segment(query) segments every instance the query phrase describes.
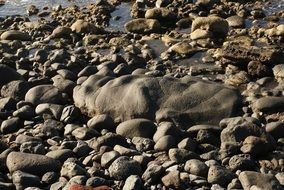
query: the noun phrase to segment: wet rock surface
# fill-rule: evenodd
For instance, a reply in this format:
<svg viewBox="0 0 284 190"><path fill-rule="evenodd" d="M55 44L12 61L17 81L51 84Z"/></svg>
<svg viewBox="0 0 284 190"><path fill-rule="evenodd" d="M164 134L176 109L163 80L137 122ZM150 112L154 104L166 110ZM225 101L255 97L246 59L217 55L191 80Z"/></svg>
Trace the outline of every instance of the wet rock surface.
<svg viewBox="0 0 284 190"><path fill-rule="evenodd" d="M24 11L7 13L12 1L6 1L0 8L0 190L18 189L33 190L98 190L121 189L125 190L140 189L248 189L279 190L284 188L284 134L284 97L283 93L284 65L284 48L283 1L230 1L208 0L187 1L179 0L138 1L125 2L121 1L67 2L51 7L48 2L39 0L23 7Z"/></svg>

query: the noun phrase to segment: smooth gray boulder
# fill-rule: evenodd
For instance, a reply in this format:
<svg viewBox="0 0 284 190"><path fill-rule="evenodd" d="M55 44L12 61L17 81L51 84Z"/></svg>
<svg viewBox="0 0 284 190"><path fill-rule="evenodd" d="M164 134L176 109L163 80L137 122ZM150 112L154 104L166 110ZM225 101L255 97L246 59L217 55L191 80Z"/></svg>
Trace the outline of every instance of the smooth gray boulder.
<svg viewBox="0 0 284 190"><path fill-rule="evenodd" d="M237 90L212 82L206 81L190 76L179 79L168 77L157 77L134 75L126 75L112 80L112 78L92 75L84 82L74 88L73 98L76 106L80 108L82 112L88 113L88 115L92 116L100 114L108 114L117 122L121 122L135 118L145 118L159 122L166 121L172 121L178 126L186 129L194 124L217 124L221 119L232 116L237 114L241 105L241 95ZM206 93L203 92L206 88Z"/></svg>
<svg viewBox="0 0 284 190"><path fill-rule="evenodd" d="M32 174L37 175L42 175L50 171L59 171L61 167L61 166L60 162L52 158L42 155L33 154L18 152L12 152L8 155L6 163L8 170L9 168L10 173L12 173L18 170Z"/></svg>

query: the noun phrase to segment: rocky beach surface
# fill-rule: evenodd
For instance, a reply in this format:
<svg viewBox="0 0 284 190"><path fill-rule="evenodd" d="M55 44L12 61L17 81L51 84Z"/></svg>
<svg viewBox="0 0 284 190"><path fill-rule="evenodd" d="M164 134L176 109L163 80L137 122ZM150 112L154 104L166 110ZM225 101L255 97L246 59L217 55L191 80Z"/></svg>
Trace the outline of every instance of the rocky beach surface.
<svg viewBox="0 0 284 190"><path fill-rule="evenodd" d="M59 1L56 6L53 1L0 1L0 190L165 190L169 189L192 190L223 190L227 189L262 190L284 190L284 1L228 0L139 0L135 1L103 0Z"/></svg>

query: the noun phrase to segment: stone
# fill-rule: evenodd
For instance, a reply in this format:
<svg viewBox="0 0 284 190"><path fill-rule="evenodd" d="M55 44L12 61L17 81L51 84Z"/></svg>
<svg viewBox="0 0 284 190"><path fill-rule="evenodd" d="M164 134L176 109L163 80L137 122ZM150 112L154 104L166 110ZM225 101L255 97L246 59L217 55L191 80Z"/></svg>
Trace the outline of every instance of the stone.
<svg viewBox="0 0 284 190"><path fill-rule="evenodd" d="M24 32L16 30L8 30L10 31L5 31L5 32L1 34L0 39L3 40L16 40L25 41L29 41L31 40L31 36L28 34Z"/></svg>
<svg viewBox="0 0 284 190"><path fill-rule="evenodd" d="M90 147L96 150L99 150L100 147L105 146L114 147L116 145L120 145L126 147L128 147L129 146L125 138L121 136L114 133L108 132L110 133L107 133L103 136L98 137L97 139L93 139L89 144Z"/></svg>
<svg viewBox="0 0 284 190"><path fill-rule="evenodd" d="M207 179L209 183L214 184L218 184L222 186L223 187L227 187L228 184L235 178L235 174L233 173L229 170L221 166L215 165L211 166L210 166L208 173L208 175Z"/></svg>
<svg viewBox="0 0 284 190"><path fill-rule="evenodd" d="M102 78L92 75L81 85L75 87L73 97L76 106L82 109L81 111L86 112L90 115L94 115L108 113L116 121L120 122L136 118L146 118L152 120L155 118L158 123L162 121L172 121L178 126L186 129L193 124L200 123L215 124L225 117L229 117L237 113L241 104L241 98L239 92L235 90L218 84L213 82L204 81L193 77L185 77L181 79L176 79L168 77L156 77L136 75L130 75L119 77L110 81L110 77ZM203 94L203 89L207 89L207 93ZM110 99L115 101L109 102ZM179 96L182 92L183 96ZM127 90L127 95L124 94ZM105 84L108 80L109 82Z"/></svg>
<svg viewBox="0 0 284 190"><path fill-rule="evenodd" d="M180 129L175 126L174 123L170 122L161 122L158 127L156 132L155 133L153 137L153 140L156 142L163 137L167 135L170 135L176 137L177 139L181 138L182 133L181 133Z"/></svg>
<svg viewBox="0 0 284 190"><path fill-rule="evenodd" d="M64 100L60 91L55 87L51 85L39 85L32 88L26 93L25 97L25 101L33 104L36 105L44 103L63 104L64 104L65 100Z"/></svg>
<svg viewBox="0 0 284 190"><path fill-rule="evenodd" d="M156 143L154 147L155 150L162 151L166 151L176 146L176 142L174 137L170 135L166 135L166 136L160 138Z"/></svg>
<svg viewBox="0 0 284 190"><path fill-rule="evenodd" d="M277 173L275 176L279 182L283 187L284 183L284 172L279 172L281 173Z"/></svg>
<svg viewBox="0 0 284 190"><path fill-rule="evenodd" d="M188 42L184 41L186 42L179 42L171 46L168 51L171 52L172 52L183 55L192 55L196 53L201 50L194 47Z"/></svg>
<svg viewBox="0 0 284 190"><path fill-rule="evenodd" d="M242 170L240 171L254 170L255 168L256 167L254 162L250 156L251 155L245 154L239 154L232 156L229 160L229 168L233 171Z"/></svg>
<svg viewBox="0 0 284 190"><path fill-rule="evenodd" d="M36 175L42 175L50 171L59 171L61 166L60 162L52 158L42 155L33 154L18 152L12 152L8 155L6 163L7 167L11 173L16 172L14 171L20 170L23 172L25 172Z"/></svg>
<svg viewBox="0 0 284 190"><path fill-rule="evenodd" d="M279 112L283 112L284 110L283 108L284 104L284 97L277 97L269 96L267 97L263 97L256 100L252 105L253 110L257 112L263 112L267 114L270 114Z"/></svg>
<svg viewBox="0 0 284 190"><path fill-rule="evenodd" d="M150 8L152 9L148 9L145 13L145 18L148 19L154 19L158 20L161 24L166 24L170 23L172 24L176 22L177 17L174 12L173 12L166 8Z"/></svg>
<svg viewBox="0 0 284 190"><path fill-rule="evenodd" d="M197 159L191 159L187 161L186 162L184 168L185 171L189 173L194 175L203 177L207 177L209 167L208 169L208 167L205 163Z"/></svg>
<svg viewBox="0 0 284 190"><path fill-rule="evenodd" d="M116 127L114 122L112 118L108 115L107 114L103 114L101 115L97 115L90 119L87 123L87 125L88 127L96 130L99 131L103 129L106 129L112 131L116 128L114 127Z"/></svg>
<svg viewBox="0 0 284 190"><path fill-rule="evenodd" d="M225 142L241 142L245 140L248 136L254 136L265 139L266 140L272 145L275 143L273 138L266 132L264 128L263 128L257 124L247 121L241 122L240 120L240 124L236 123L233 122L228 124L222 132L220 137L222 143Z"/></svg>
<svg viewBox="0 0 284 190"><path fill-rule="evenodd" d="M18 131L20 128L23 122L22 122L20 118L16 117L14 117L7 120L4 120L1 124L1 132L4 134L12 133Z"/></svg>
<svg viewBox="0 0 284 190"><path fill-rule="evenodd" d="M85 168L82 167L74 162L69 162L68 160L66 161L65 161L61 169L60 173L62 177L66 177L70 179L75 176L82 175L86 175L87 172Z"/></svg>
<svg viewBox="0 0 284 190"><path fill-rule="evenodd" d="M8 66L3 64L0 64L0 77L1 75L0 87L2 87L4 85L8 84L9 82L19 80L23 81L24 79L20 74L15 71L15 70ZM1 95L6 94L4 93L2 94L2 88L1 91Z"/></svg>
<svg viewBox="0 0 284 190"><path fill-rule="evenodd" d="M275 144L274 146L270 146L272 145L264 139L259 137L253 136L248 136L244 141L242 146L240 150L245 154L249 154L253 156L258 156L265 155L270 151L271 151L275 148Z"/></svg>
<svg viewBox="0 0 284 190"><path fill-rule="evenodd" d="M177 190L180 186L181 181L180 180L180 172L178 171L172 171L170 172L166 175L164 177L163 176L161 180L164 185L169 188L177 188Z"/></svg>
<svg viewBox="0 0 284 190"><path fill-rule="evenodd" d="M137 150L129 148L124 147L119 145L115 145L113 149L115 151L117 151L120 155L125 156L130 156L128 157L132 156L141 154L137 151Z"/></svg>
<svg viewBox="0 0 284 190"><path fill-rule="evenodd" d="M274 175L270 174L264 174L252 171L244 171L240 173L239 178L240 181L244 190L249 190L253 189L253 186L256 189L270 190L283 189Z"/></svg>
<svg viewBox="0 0 284 190"><path fill-rule="evenodd" d="M77 128L72 131L72 135L77 139L82 140L88 140L96 136L99 136L99 133L96 131L92 129L85 127L79 127Z"/></svg>
<svg viewBox="0 0 284 190"><path fill-rule="evenodd" d="M4 97L9 97L14 99L18 101L21 100L23 100L27 91L29 90L29 85L26 81L18 80L14 80L2 86L1 91L1 96ZM3 80L5 80L4 78Z"/></svg>
<svg viewBox="0 0 284 190"><path fill-rule="evenodd" d="M35 108L35 113L38 115L48 114L54 116L54 118L59 120L61 116L61 114L64 108L62 105L54 104L45 103L37 105L36 110Z"/></svg>
<svg viewBox="0 0 284 190"><path fill-rule="evenodd" d="M232 15L234 16L231 16L226 19L230 27L239 28L243 28L245 25L245 20L241 17L237 15Z"/></svg>
<svg viewBox="0 0 284 190"><path fill-rule="evenodd" d="M184 139L180 142L178 144L178 148L183 149L190 150L188 151L193 151L193 152L195 151L197 146L197 142L194 140L190 138L186 138Z"/></svg>
<svg viewBox="0 0 284 190"><path fill-rule="evenodd" d="M161 28L159 21L155 19L151 19L139 18L138 19L134 19L128 22L124 25L124 27L127 32L147 34L146 33L160 32Z"/></svg>
<svg viewBox="0 0 284 190"><path fill-rule="evenodd" d="M153 136L156 131L156 125L151 121L146 119L142 119L136 118L138 119L134 119L126 121L125 121L119 124L116 129L116 133L124 137L131 138L136 137L153 138Z"/></svg>
<svg viewBox="0 0 284 190"><path fill-rule="evenodd" d="M116 151L109 151L111 152L106 152L102 154L101 161L101 166L105 168L108 168L114 160L115 160L121 155Z"/></svg>
<svg viewBox="0 0 284 190"><path fill-rule="evenodd" d="M279 121L275 122L271 122L266 124L265 128L266 132L267 132L272 135L275 139L284 138L284 123Z"/></svg>
<svg viewBox="0 0 284 190"><path fill-rule="evenodd" d="M136 175L132 175L127 178L123 187L122 190L143 190L144 188L143 182L142 181L140 177Z"/></svg>
<svg viewBox="0 0 284 190"><path fill-rule="evenodd" d="M95 187L85 186L77 184L72 184L74 185L69 186L68 190L111 190L111 188L107 186L101 186Z"/></svg>
<svg viewBox="0 0 284 190"><path fill-rule="evenodd" d="M170 160L171 160L177 163L183 163L190 159L198 159L200 158L199 155L193 152L189 151L185 149L173 148L171 148L168 153Z"/></svg>
<svg viewBox="0 0 284 190"><path fill-rule="evenodd" d="M54 29L50 37L53 38L66 38L70 37L70 35L72 31L69 27L59 26L58 27Z"/></svg>
<svg viewBox="0 0 284 190"><path fill-rule="evenodd" d="M109 172L111 177L113 177L117 180L123 180L127 179L130 175L136 175L140 176L142 174L142 170L140 164L136 161L131 159L131 158L124 156L122 156L113 161L109 168Z"/></svg>
<svg viewBox="0 0 284 190"><path fill-rule="evenodd" d="M132 140L132 142L135 146L136 150L140 151L141 152L145 152L149 150L153 150L154 148L155 142L152 140L148 138L138 137L134 137Z"/></svg>
<svg viewBox="0 0 284 190"><path fill-rule="evenodd" d="M27 187L36 187L41 185L40 182L40 178L38 176L27 173L20 171L14 171L12 175L13 184L15 184L17 190L18 189L25 189Z"/></svg>
<svg viewBox="0 0 284 190"><path fill-rule="evenodd" d="M45 155L48 157L58 160L62 163L64 163L67 159L71 157L75 157L75 155L73 151L69 149L59 149L57 150L50 151Z"/></svg>
<svg viewBox="0 0 284 190"><path fill-rule="evenodd" d="M149 165L145 171L142 176L142 179L146 182L150 184L153 184L160 180L162 176L165 171L165 170L162 166L154 164L150 164L152 165Z"/></svg>
<svg viewBox="0 0 284 190"><path fill-rule="evenodd" d="M79 109L73 105L68 106L64 107L64 109L63 109L61 114L60 121L62 121L66 123L70 123L76 121L81 115L81 113Z"/></svg>
<svg viewBox="0 0 284 190"><path fill-rule="evenodd" d="M88 33L95 34L99 33L101 31L95 24L79 19L80 20L76 20L71 26L72 27L70 27L73 32L80 34L84 34Z"/></svg>
<svg viewBox="0 0 284 190"><path fill-rule="evenodd" d="M211 32L207 30L199 29L194 30L196 31L191 32L190 37L192 40L196 40L201 39L211 38L213 36L212 32Z"/></svg>
<svg viewBox="0 0 284 190"><path fill-rule="evenodd" d="M212 32L214 37L219 37L224 38L226 37L229 30L229 25L227 21L226 20L216 16L209 16L207 17L198 17L194 19L191 28L191 32L193 32L197 29L201 29L206 30Z"/></svg>

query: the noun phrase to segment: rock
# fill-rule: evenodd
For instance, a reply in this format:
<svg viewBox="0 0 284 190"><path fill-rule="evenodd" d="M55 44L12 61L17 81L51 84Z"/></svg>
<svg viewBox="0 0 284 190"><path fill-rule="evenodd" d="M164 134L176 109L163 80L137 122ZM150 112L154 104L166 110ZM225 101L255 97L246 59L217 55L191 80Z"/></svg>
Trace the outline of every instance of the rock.
<svg viewBox="0 0 284 190"><path fill-rule="evenodd" d="M16 104L17 102L12 98L6 97L8 98L1 98L0 101L0 110L5 111L9 111L7 110L11 111L16 109Z"/></svg>
<svg viewBox="0 0 284 190"><path fill-rule="evenodd" d="M109 80L109 78L102 79L97 78L93 76L86 80L82 85L75 87L73 96L75 104L83 111L87 111L91 115L107 113L116 121L124 121L135 118L146 118L151 120L155 118L157 122L166 121L174 121L178 126L186 128L192 124L197 123L207 123L213 124L218 122L223 118L231 116L237 113L240 105L240 96L238 91L234 90L212 82L207 82L191 77L185 77L181 79L176 79L168 77L163 78L137 75L127 75L110 81L102 87L98 88L102 84ZM203 88L208 90L206 94L203 93ZM118 101L108 102L110 99ZM126 90L128 92L125 97ZM179 96L182 92L183 96ZM163 93L164 90L168 93Z"/></svg>
<svg viewBox="0 0 284 190"><path fill-rule="evenodd" d="M106 152L102 154L101 161L101 166L105 168L108 168L114 160L115 160L121 155L116 151L109 151L111 152Z"/></svg>
<svg viewBox="0 0 284 190"><path fill-rule="evenodd" d="M283 187L284 183L284 172L279 172L281 173L277 173L275 176L279 182Z"/></svg>
<svg viewBox="0 0 284 190"><path fill-rule="evenodd" d="M201 161L197 159L191 159L187 161L186 162L184 168L185 171L191 174L198 176L207 177L208 172L208 168L209 169L207 165Z"/></svg>
<svg viewBox="0 0 284 190"><path fill-rule="evenodd" d="M25 172L36 175L42 175L47 172L52 171L59 171L60 169L60 162L54 159L50 158L46 156L33 154L18 152L12 152L8 155L7 159L6 164L10 172L11 173L16 172L14 171L20 170L23 172Z"/></svg>
<svg viewBox="0 0 284 190"><path fill-rule="evenodd" d="M101 186L95 187L85 186L76 184L72 184L74 185L69 186L68 190L111 190L111 188L107 186Z"/></svg>
<svg viewBox="0 0 284 190"><path fill-rule="evenodd" d="M273 146L268 142L264 139L259 137L253 136L250 136L246 137L240 150L244 153L247 154L251 154L249 155L256 156L265 155L270 151L272 151L275 147L275 145Z"/></svg>
<svg viewBox="0 0 284 190"><path fill-rule="evenodd" d="M101 136L96 139L95 138L93 142L92 140L89 144L90 147L96 150L100 150L98 149L102 146L107 146L114 147L116 145L120 145L126 147L128 147L129 146L126 140L126 139L121 136L114 133L109 133L111 132L107 133L103 136Z"/></svg>
<svg viewBox="0 0 284 190"><path fill-rule="evenodd" d="M61 114L64 108L64 106L56 104L42 103L44 104L41 104L37 105L37 106L35 110L36 114L39 115L48 114L54 116L54 118L59 120L61 116Z"/></svg>
<svg viewBox="0 0 284 190"><path fill-rule="evenodd" d="M166 175L164 177L163 176L161 180L166 187L171 188L177 188L177 190L180 186L181 181L180 180L180 172L178 171L172 171L170 172Z"/></svg>
<svg viewBox="0 0 284 190"><path fill-rule="evenodd" d="M199 155L193 152L189 151L185 149L171 148L173 149L170 149L168 153L170 160L171 160L177 163L182 163L190 159L198 159L200 158Z"/></svg>
<svg viewBox="0 0 284 190"><path fill-rule="evenodd" d="M196 31L191 32L190 37L192 40L204 39L208 38L212 38L213 36L212 32L211 32L207 30L199 29L194 30Z"/></svg>
<svg viewBox="0 0 284 190"><path fill-rule="evenodd" d="M18 117L21 119L26 120L28 120L34 117L35 115L35 111L33 107L29 105L24 105L14 112L13 111L13 116Z"/></svg>
<svg viewBox="0 0 284 190"><path fill-rule="evenodd" d="M242 17L235 15L233 16L231 16L226 19L230 27L241 28L243 28L245 25L245 21Z"/></svg>
<svg viewBox="0 0 284 190"><path fill-rule="evenodd" d="M190 138L186 138L184 139L178 144L178 148L183 149L190 150L188 151L193 151L193 152L195 151L197 146L197 142Z"/></svg>
<svg viewBox="0 0 284 190"><path fill-rule="evenodd" d="M85 34L87 33L96 34L101 32L101 28L100 30L96 25L80 19L78 20L72 24L72 26L70 27L73 32L80 34Z"/></svg>
<svg viewBox="0 0 284 190"><path fill-rule="evenodd" d="M176 146L176 142L174 137L170 135L166 135L166 136L160 138L156 143L154 147L155 150L162 151L166 151Z"/></svg>
<svg viewBox="0 0 284 190"><path fill-rule="evenodd" d="M199 52L197 51L201 51L200 50L192 46L190 43L186 42L181 42L177 43L171 46L168 51L178 53L176 54L187 55L194 55L192 54Z"/></svg>
<svg viewBox="0 0 284 190"><path fill-rule="evenodd" d="M99 133L96 131L92 129L84 127L79 127L77 128L72 131L72 135L77 139L82 140L88 140L96 136L99 136Z"/></svg>
<svg viewBox="0 0 284 190"><path fill-rule="evenodd" d="M27 173L20 171L15 171L12 176L13 184L15 184L17 190L18 189L25 189L27 187L36 187L41 185L40 182L40 178L38 176Z"/></svg>
<svg viewBox="0 0 284 190"><path fill-rule="evenodd" d="M224 38L226 37L229 30L229 25L227 21L219 17L215 16L211 16L207 17L198 17L194 19L192 24L191 31L192 32L193 32L197 29L201 29L206 30L212 32L214 37L219 37Z"/></svg>
<svg viewBox="0 0 284 190"><path fill-rule="evenodd" d="M73 151L69 149L59 149L57 150L50 151L45 155L48 157L58 160L62 163L64 163L67 159L71 157L75 157L75 155Z"/></svg>
<svg viewBox="0 0 284 190"><path fill-rule="evenodd" d="M59 26L58 27L54 29L50 37L53 38L66 38L70 37L70 35L72 31L69 27Z"/></svg>
<svg viewBox="0 0 284 190"><path fill-rule="evenodd" d="M9 97L14 99L18 101L21 100L23 100L27 91L29 90L29 86L27 82L25 81L19 80L16 80L12 81L3 86L2 85L1 92L1 96L4 97ZM18 75L17 73L16 75Z"/></svg>
<svg viewBox="0 0 284 190"><path fill-rule="evenodd" d="M181 138L181 134L182 134L179 128L178 128L173 124L175 123L169 122L161 122L158 127L156 132L153 137L153 140L156 142L163 137L167 135L169 135L173 136L177 138L177 140Z"/></svg>
<svg viewBox="0 0 284 190"><path fill-rule="evenodd" d="M270 76L272 73L270 68L264 64L258 61L250 61L248 64L247 68L248 72L248 74L249 74L254 77L263 77Z"/></svg>
<svg viewBox="0 0 284 190"><path fill-rule="evenodd" d="M176 22L177 17L174 12L173 12L166 8L151 8L146 11L145 16L146 19L154 19L158 20L161 24L166 24L166 25L170 23L172 24Z"/></svg>
<svg viewBox="0 0 284 190"><path fill-rule="evenodd" d="M257 124L252 123L252 122L245 121L243 122L238 123L240 124L232 123L234 122L228 124L226 128L221 132L221 142L241 142L245 140L248 136L255 136L263 139L268 141L272 147L274 143L275 143L273 138L267 133L266 133L265 129L260 126Z"/></svg>
<svg viewBox="0 0 284 190"><path fill-rule="evenodd" d="M240 171L250 170L254 170L255 168L255 164L250 155L246 154L238 154L240 155L235 155L230 158L229 163L229 168L233 171L242 170Z"/></svg>
<svg viewBox="0 0 284 190"><path fill-rule="evenodd" d="M66 123L70 123L76 121L81 115L81 113L79 109L73 105L68 106L64 107L64 109L63 109L61 114L60 121L62 121Z"/></svg>
<svg viewBox="0 0 284 190"><path fill-rule="evenodd" d="M13 69L8 66L4 65L5 64L0 64L0 74L1 78L0 83L0 87L1 87L6 84L7 84L12 81L19 80L24 80L24 78L18 73ZM2 94L2 88L1 90L1 96Z"/></svg>
<svg viewBox="0 0 284 190"><path fill-rule="evenodd" d="M82 175L86 175L86 169L80 166L74 162L65 161L61 169L60 173L62 177L66 177L70 179L75 176Z"/></svg>
<svg viewBox="0 0 284 190"><path fill-rule="evenodd" d="M253 110L259 112L263 112L267 114L275 113L279 112L283 112L284 110L283 108L284 104L284 97L277 97L269 96L267 97L263 97L256 100L252 105Z"/></svg>
<svg viewBox="0 0 284 190"><path fill-rule="evenodd" d="M209 183L214 184L218 184L222 186L223 187L227 187L228 184L235 178L235 174L233 173L229 170L221 166L213 165L214 166L210 166L208 173L208 177L207 179Z"/></svg>
<svg viewBox="0 0 284 190"><path fill-rule="evenodd" d="M154 141L148 138L136 137L135 136L132 140L132 143L135 145L136 149L137 150L141 152L145 152L149 150L153 150L155 143Z"/></svg>
<svg viewBox="0 0 284 190"><path fill-rule="evenodd" d="M136 175L132 175L130 176L126 179L126 180L122 190L143 190L144 188L143 183L140 177Z"/></svg>
<svg viewBox="0 0 284 190"><path fill-rule="evenodd" d="M277 122L273 122L266 124L265 128L266 132L267 132L272 135L275 139L284 138L284 123L279 121Z"/></svg>
<svg viewBox="0 0 284 190"><path fill-rule="evenodd" d="M253 189L253 187L257 189L270 190L283 189L276 178L271 174L264 174L252 171L244 171L240 173L239 178L240 181L244 190L248 190Z"/></svg>
<svg viewBox="0 0 284 190"><path fill-rule="evenodd" d="M20 118L16 117L12 118L11 118L7 120L4 120L1 124L1 132L4 134L12 133L18 131L20 128L22 124L22 120L21 122Z"/></svg>
<svg viewBox="0 0 284 190"><path fill-rule="evenodd" d="M128 157L124 156L122 156L113 161L109 168L109 172L111 177L113 177L117 180L124 180L131 175L136 175L140 176L142 172L140 165L137 161L133 160Z"/></svg>
<svg viewBox="0 0 284 190"><path fill-rule="evenodd" d="M106 114L101 114L103 115L97 115L92 118L87 122L87 126L90 128L94 129L98 131L102 131L100 130L105 129L112 131L115 129L115 124L113 120L110 116Z"/></svg>
<svg viewBox="0 0 284 190"><path fill-rule="evenodd" d="M113 181L111 180L107 180L101 177L92 177L88 179L86 183L87 186L97 187L97 186L112 185L113 183Z"/></svg>
<svg viewBox="0 0 284 190"><path fill-rule="evenodd" d="M26 93L25 97L25 101L30 102L35 105L37 105L43 103L50 103L59 104L63 104L65 101L62 96L61 92L55 87L51 85L39 85L37 86L32 88Z"/></svg>
<svg viewBox="0 0 284 190"><path fill-rule="evenodd" d="M151 166L148 166L144 173L143 172L142 178L144 181L150 184L153 184L161 179L161 177L163 174L165 170L162 166L153 164L149 165Z"/></svg>
<svg viewBox="0 0 284 190"><path fill-rule="evenodd" d="M134 19L128 22L124 25L124 27L127 32L138 33L146 34L147 33L159 32L161 29L161 28L160 24L158 20L153 19L137 18L139 19Z"/></svg>
<svg viewBox="0 0 284 190"><path fill-rule="evenodd" d="M31 36L28 34L27 33L16 30L8 30L10 31L5 31L5 32L1 34L0 39L3 40L16 40L25 41L29 41L31 40Z"/></svg>
<svg viewBox="0 0 284 190"><path fill-rule="evenodd" d="M116 131L116 133L122 136L129 138L137 137L152 138L155 132L157 127L156 126L152 121L145 119L133 119L121 123L117 126Z"/></svg>

